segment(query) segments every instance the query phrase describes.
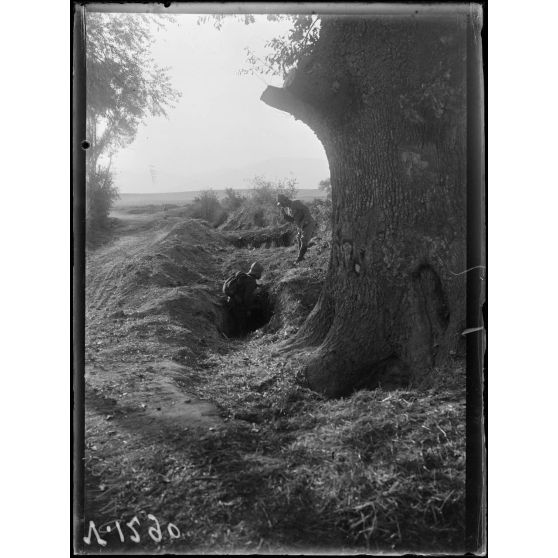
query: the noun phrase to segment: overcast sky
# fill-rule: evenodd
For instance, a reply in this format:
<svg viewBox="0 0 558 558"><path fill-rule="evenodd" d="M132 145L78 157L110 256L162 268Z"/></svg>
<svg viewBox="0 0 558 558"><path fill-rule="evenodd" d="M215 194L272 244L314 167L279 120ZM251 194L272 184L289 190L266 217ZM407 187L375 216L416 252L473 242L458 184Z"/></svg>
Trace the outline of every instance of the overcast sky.
<svg viewBox="0 0 558 558"><path fill-rule="evenodd" d="M167 25L166 29L154 32L156 40L152 54L159 65L169 67L172 84L183 93L177 107L168 111L168 117L148 118L133 143L114 158L113 165L121 192L176 191L200 188L200 183L182 179L194 175L227 174L228 169L244 169L245 174L253 166L261 170L268 160L306 159L306 165L319 167L306 182L328 177L329 173L323 146L309 128L289 115L265 105L259 98L267 84L281 86L283 81L279 77L239 75L239 70L247 67L244 47L248 46L263 58L265 41L287 30L285 22L268 22L264 16L256 16L256 23L246 26L241 21L227 20L219 31L210 23L197 25L198 15L175 15L176 22ZM317 184L299 184L303 187L317 187Z"/></svg>

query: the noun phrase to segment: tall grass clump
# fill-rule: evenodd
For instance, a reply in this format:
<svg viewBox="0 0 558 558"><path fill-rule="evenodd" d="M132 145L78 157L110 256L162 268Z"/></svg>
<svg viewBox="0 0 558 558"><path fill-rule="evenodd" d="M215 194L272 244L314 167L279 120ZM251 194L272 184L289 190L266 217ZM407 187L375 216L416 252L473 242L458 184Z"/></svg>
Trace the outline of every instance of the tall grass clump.
<svg viewBox="0 0 558 558"><path fill-rule="evenodd" d="M224 209L229 213L235 211L243 205L246 200L246 196L241 196L237 191L232 188L225 188L225 196L221 203Z"/></svg>
<svg viewBox="0 0 558 558"><path fill-rule="evenodd" d="M210 223L213 227L217 227L225 221L227 217L227 212L223 207L214 191L210 189L201 192L190 205L189 217L198 219L202 219Z"/></svg>

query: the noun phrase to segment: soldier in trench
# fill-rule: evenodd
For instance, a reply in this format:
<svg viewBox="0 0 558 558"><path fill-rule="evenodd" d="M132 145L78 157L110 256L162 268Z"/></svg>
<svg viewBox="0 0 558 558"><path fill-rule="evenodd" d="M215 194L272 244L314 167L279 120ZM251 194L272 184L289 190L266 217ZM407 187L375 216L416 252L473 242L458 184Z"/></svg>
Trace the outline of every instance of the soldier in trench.
<svg viewBox="0 0 558 558"><path fill-rule="evenodd" d="M294 223L297 228L298 257L295 263L302 261L308 248L308 244L314 234L317 225L308 208L305 204L298 200L291 200L282 194L278 194L277 199L277 204L281 209L282 215L286 221Z"/></svg>
<svg viewBox="0 0 558 558"><path fill-rule="evenodd" d="M258 294L259 286L256 280L260 279L263 272L263 266L258 262L254 262L247 273L239 271L229 277L225 282L223 286L223 292L227 297L226 306L233 320L235 333L238 335L244 335L248 333L250 329L249 325L252 317L260 308L261 303L258 299Z"/></svg>

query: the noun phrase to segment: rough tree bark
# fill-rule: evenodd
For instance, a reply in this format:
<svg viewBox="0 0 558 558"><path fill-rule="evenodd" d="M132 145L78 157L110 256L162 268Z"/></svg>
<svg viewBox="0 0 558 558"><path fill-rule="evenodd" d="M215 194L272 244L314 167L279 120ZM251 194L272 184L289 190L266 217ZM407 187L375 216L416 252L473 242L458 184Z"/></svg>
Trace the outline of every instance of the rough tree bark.
<svg viewBox="0 0 558 558"><path fill-rule="evenodd" d="M390 369L409 371L415 377L442 363L458 346L465 323L465 274L456 276L466 265L466 37L467 15L413 16L384 16L323 18L320 37L311 54L300 62L294 78L287 88L267 87L261 100L306 122L322 142L330 165L333 208L332 253L323 292L292 346L308 349L305 374L311 388L330 396L339 396L373 383L378 374Z"/></svg>

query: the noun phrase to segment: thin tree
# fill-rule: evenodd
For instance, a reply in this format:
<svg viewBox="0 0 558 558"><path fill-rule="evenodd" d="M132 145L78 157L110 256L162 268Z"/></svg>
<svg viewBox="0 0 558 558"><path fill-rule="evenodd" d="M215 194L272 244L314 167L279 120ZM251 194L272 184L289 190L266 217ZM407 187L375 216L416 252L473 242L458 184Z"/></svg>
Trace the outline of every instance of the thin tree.
<svg viewBox="0 0 558 558"><path fill-rule="evenodd" d="M88 148L87 167L88 188L99 190L95 195L88 195L88 199L102 199L103 188L111 198L103 205L106 215L116 194L116 187L107 188L111 157L120 149L133 141L140 125L148 115L167 116L166 109L173 106L181 94L171 86L168 69L157 65L151 55L151 48L154 42L154 31L170 20L164 16L148 16L144 14L128 14L98 13L86 11L86 48L87 104L86 116ZM90 208L89 215L100 214L99 208Z"/></svg>

